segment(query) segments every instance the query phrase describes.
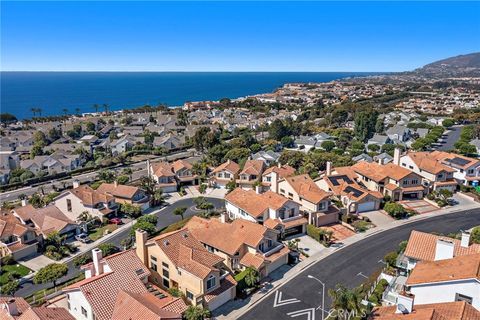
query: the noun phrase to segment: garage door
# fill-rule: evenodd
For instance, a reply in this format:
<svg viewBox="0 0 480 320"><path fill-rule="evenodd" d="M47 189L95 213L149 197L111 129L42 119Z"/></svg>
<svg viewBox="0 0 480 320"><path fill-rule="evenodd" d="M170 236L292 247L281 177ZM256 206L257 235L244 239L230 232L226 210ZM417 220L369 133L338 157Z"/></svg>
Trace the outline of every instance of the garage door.
<svg viewBox="0 0 480 320"><path fill-rule="evenodd" d="M358 212L365 212L375 210L375 202L371 201L369 202L365 202L358 205Z"/></svg>

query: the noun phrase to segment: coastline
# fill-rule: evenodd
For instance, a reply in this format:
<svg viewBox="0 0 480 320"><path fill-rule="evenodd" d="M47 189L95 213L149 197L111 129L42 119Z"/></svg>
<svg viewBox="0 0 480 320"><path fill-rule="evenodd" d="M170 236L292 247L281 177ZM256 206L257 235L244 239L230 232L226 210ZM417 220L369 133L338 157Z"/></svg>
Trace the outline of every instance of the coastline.
<svg viewBox="0 0 480 320"><path fill-rule="evenodd" d="M242 97L268 93L287 83L300 82L322 83L354 77L362 77L372 75L387 74L372 72L20 72L2 71L2 94L1 105L2 113L12 113L20 120L31 119L33 115L31 111L31 107L42 108L41 116L60 116L65 114L64 108L68 109L68 114L73 115L75 110L79 108L79 113L93 113L93 104L108 104L111 111L117 111L136 108L146 105L156 106L160 104L164 104L170 107L181 107L185 102L200 101L217 101L223 98L237 99Z"/></svg>

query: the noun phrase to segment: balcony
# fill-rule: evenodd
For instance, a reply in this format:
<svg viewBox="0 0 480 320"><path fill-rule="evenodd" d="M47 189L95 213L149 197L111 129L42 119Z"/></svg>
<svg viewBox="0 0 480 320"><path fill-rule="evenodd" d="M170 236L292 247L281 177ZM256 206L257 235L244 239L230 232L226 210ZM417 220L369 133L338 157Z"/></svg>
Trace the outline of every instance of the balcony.
<svg viewBox="0 0 480 320"><path fill-rule="evenodd" d="M275 243L271 248L267 249L269 251L263 252L263 257L267 257L281 250L284 246L283 244L279 243Z"/></svg>

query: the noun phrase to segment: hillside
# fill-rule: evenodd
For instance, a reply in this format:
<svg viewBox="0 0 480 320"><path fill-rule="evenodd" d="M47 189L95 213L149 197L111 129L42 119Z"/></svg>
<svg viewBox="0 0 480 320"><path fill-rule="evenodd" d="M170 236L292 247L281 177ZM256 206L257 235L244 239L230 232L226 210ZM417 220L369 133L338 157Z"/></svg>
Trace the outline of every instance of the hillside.
<svg viewBox="0 0 480 320"><path fill-rule="evenodd" d="M434 62L426 65L421 68L414 70L413 72L420 75L431 77L480 77L480 52L476 52L478 53L474 53L452 57Z"/></svg>

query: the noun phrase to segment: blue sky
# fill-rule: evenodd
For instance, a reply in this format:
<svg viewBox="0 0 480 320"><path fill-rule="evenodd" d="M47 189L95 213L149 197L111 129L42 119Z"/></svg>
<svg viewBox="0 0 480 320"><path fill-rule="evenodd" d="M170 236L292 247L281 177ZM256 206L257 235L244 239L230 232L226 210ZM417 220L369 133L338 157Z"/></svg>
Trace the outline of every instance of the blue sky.
<svg viewBox="0 0 480 320"><path fill-rule="evenodd" d="M101 2L9 2L1 1L1 63L3 71L253 71L399 71L410 70L436 60L464 53L480 51L480 3L476 2L414 2L294 2Z"/></svg>

